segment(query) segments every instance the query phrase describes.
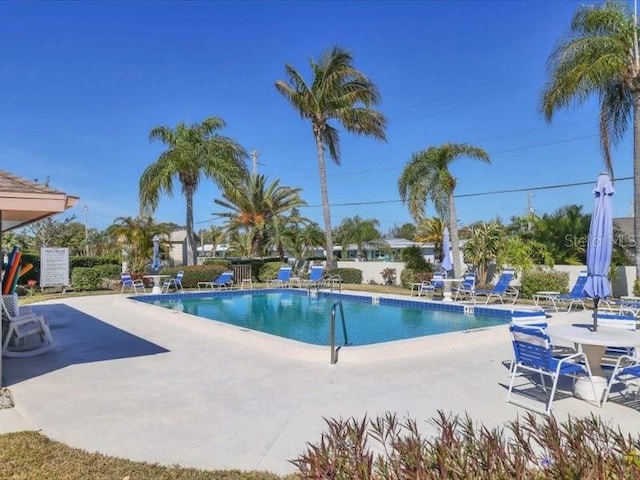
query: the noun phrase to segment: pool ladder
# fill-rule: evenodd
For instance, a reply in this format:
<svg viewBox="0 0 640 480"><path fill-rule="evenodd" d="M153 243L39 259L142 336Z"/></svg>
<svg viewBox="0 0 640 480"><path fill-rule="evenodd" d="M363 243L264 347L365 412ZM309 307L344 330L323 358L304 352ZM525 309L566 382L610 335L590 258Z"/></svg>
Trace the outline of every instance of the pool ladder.
<svg viewBox="0 0 640 480"><path fill-rule="evenodd" d="M344 311L342 301L338 301L333 304L331 311L330 318L330 356L332 365L337 363L338 359L338 351L340 347L336 348L336 306L337 308L339 305L344 339L344 346L348 345L348 339L346 326L344 316Z"/></svg>

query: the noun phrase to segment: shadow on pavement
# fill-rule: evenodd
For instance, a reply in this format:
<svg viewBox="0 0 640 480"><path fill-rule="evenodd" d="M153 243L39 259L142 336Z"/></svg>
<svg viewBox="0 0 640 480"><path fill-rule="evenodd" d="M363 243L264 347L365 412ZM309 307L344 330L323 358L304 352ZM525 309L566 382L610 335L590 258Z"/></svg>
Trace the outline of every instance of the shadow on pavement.
<svg viewBox="0 0 640 480"><path fill-rule="evenodd" d="M168 352L169 350L104 322L96 318L63 304L49 304L32 307L36 313L43 314L49 323L55 346L44 354L32 357L12 358L3 358L2 365L3 385L8 386L63 368L70 365L101 361L159 354Z"/></svg>

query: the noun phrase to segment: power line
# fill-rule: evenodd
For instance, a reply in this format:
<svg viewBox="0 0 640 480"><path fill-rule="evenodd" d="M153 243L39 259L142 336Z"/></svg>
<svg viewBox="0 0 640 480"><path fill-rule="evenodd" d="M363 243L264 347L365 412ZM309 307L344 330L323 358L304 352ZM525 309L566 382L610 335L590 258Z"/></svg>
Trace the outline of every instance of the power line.
<svg viewBox="0 0 640 480"><path fill-rule="evenodd" d="M464 198L481 196L502 194L524 192L531 191L546 190L594 184L592 180L589 181L549 185L545 186L529 187L482 192L478 192L465 194L460 194L454 195L454 198ZM359 202L350 202L334 203L330 204L331 207L352 206L373 205L395 203L400 203L403 201L399 199L395 200L386 200ZM622 177L615 180L617 181L624 181L631 180L635 177L629 176L631 177ZM323 206L319 204L317 205L310 205L300 208L318 208Z"/></svg>

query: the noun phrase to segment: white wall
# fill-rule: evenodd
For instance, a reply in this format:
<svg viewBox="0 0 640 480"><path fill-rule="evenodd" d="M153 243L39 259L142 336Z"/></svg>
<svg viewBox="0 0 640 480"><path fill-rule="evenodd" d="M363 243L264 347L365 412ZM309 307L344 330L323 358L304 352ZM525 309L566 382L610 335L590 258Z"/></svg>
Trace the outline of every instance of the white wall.
<svg viewBox="0 0 640 480"><path fill-rule="evenodd" d="M400 276L405 267L404 262L385 262L371 261L365 262L343 261L338 261L338 268L357 268L363 272L363 284L367 284L372 279L379 284L385 283L380 273L386 268L392 268L396 269L396 284L400 285ZM635 267L631 266L622 266L617 268L617 275L612 282L612 290L613 296L618 297L626 295L633 295L633 285L635 278ZM569 289L574 285L580 272L586 270L586 265L555 265L554 270L569 273ZM519 284L519 279L516 279L515 284Z"/></svg>
<svg viewBox="0 0 640 480"><path fill-rule="evenodd" d="M381 274L382 271L387 268L394 268L396 271L396 284L400 285L400 273L404 270L405 266L404 262L389 262L369 261L365 262L343 261L338 261L338 268L357 268L363 272L363 284L368 284L372 278L377 284L383 284L384 280Z"/></svg>

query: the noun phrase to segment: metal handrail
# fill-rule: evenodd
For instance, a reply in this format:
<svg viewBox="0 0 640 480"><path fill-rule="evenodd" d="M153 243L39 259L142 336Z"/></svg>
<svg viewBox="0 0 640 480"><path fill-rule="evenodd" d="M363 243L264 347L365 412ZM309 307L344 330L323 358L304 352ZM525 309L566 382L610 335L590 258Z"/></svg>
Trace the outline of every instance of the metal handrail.
<svg viewBox="0 0 640 480"><path fill-rule="evenodd" d="M336 307L339 306L341 315L342 325L343 330L344 342L343 346L346 346L348 343L348 339L345 321L344 316L344 311L342 301L338 301L333 304L331 311L330 320L330 356L331 364L337 363L338 359L338 355L337 350L335 344L335 325Z"/></svg>

